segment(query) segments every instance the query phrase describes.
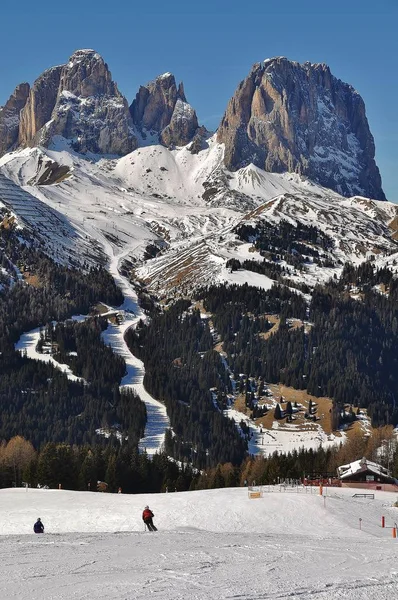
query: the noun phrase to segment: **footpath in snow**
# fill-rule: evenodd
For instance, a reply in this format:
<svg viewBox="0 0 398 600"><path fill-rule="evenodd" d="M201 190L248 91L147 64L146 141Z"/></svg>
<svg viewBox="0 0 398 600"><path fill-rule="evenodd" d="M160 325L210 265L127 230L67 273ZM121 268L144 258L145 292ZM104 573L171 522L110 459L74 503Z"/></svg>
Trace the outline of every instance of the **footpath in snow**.
<svg viewBox="0 0 398 600"><path fill-rule="evenodd" d="M283 491L278 487L268 489L263 498L250 500L244 488L147 495L131 495L27 489L0 490L0 587L3 598L23 600L115 599L144 600L156 597L165 600L216 600L309 599L392 600L398 591L398 540L392 537L391 525L397 519L398 509L391 507L397 495L377 491L374 500L354 499L352 489L328 489L326 498L321 497L317 489L310 493L301 488ZM160 530L156 533L144 532L141 514L147 502L155 513L155 523ZM40 515L47 530L43 536L33 535L33 523ZM382 514L386 519L386 529L380 527Z"/></svg>

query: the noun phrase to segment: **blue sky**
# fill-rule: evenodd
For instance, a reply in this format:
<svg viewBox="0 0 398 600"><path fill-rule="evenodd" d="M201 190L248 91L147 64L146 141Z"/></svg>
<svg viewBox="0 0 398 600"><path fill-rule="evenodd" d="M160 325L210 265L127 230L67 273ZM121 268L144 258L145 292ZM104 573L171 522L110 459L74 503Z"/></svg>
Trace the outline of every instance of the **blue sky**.
<svg viewBox="0 0 398 600"><path fill-rule="evenodd" d="M388 198L398 202L398 82L397 71L398 49L398 0L286 0L282 2L217 0L185 1L178 0L142 2L120 0L116 2L97 0L56 3L48 0L20 0L2 7L2 35L0 39L0 105L4 103L17 84L23 81L32 82L46 67L64 63L76 48L94 48L102 54L121 90L131 103L139 86L165 71L172 71L178 80L183 80L188 100L196 109L201 122L211 129L217 128L228 100L253 63L269 57L282 55L296 61L327 62L336 77L352 84L364 98L371 128L376 144L376 158L381 171L384 189Z"/></svg>

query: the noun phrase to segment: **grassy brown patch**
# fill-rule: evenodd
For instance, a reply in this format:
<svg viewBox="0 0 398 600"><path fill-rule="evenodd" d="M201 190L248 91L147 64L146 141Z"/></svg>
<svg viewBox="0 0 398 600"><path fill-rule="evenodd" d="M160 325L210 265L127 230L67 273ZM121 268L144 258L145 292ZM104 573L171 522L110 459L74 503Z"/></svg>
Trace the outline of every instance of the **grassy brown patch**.
<svg viewBox="0 0 398 600"><path fill-rule="evenodd" d="M331 416L332 400L327 397L316 397L310 394L305 390L301 390L286 386L282 384L270 384L269 386L277 402L282 396L282 408L286 407L285 402L289 401L293 404L296 402L302 405L303 409L293 415L295 425L297 430L309 430L316 429L316 425L321 425L327 435L332 434L332 425ZM319 420L316 421L316 424L306 420L303 415L308 409L310 399L315 404L317 409L316 414ZM273 411L269 411L272 413L272 422L273 420Z"/></svg>
<svg viewBox="0 0 398 600"><path fill-rule="evenodd" d="M100 315L109 312L109 307L105 305L102 303L98 303L94 308L94 312Z"/></svg>
<svg viewBox="0 0 398 600"><path fill-rule="evenodd" d="M42 283L41 283L39 278L38 275L30 273L31 272L24 272L23 275L24 282L33 287L38 288L42 287Z"/></svg>
<svg viewBox="0 0 398 600"><path fill-rule="evenodd" d="M279 330L280 323L280 319L278 315L264 315L264 316L268 321L269 322L273 324L273 327L266 332L263 332L259 334L259 338L260 337L264 340L266 340Z"/></svg>

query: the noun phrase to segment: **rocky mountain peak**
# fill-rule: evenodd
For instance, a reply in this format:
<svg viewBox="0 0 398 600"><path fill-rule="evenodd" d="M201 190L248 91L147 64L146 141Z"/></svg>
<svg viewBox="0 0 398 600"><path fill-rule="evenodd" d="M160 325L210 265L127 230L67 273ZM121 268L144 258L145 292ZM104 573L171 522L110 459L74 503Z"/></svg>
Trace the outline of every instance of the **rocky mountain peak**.
<svg viewBox="0 0 398 600"><path fill-rule="evenodd" d="M20 113L27 101L29 93L30 87L28 83L22 83L17 86L13 93L7 101L4 107L0 107L0 156L9 150L14 148L18 141L20 120Z"/></svg>
<svg viewBox="0 0 398 600"><path fill-rule="evenodd" d="M127 101L119 91L103 58L95 50L79 50L74 52L66 64L45 71L36 81L32 87L28 101L22 113L19 140L21 145L39 145L48 146L52 144L57 135L67 139L76 151L109 154L125 155L137 147L137 141L133 133L133 129Z"/></svg>
<svg viewBox="0 0 398 600"><path fill-rule="evenodd" d="M174 75L168 72L159 76L145 86L141 86L130 108L131 115L135 126L145 137L146 133L158 134L160 142L168 146L180 146L185 145L192 141L199 127L196 112L187 101L182 83L177 87Z"/></svg>
<svg viewBox="0 0 398 600"><path fill-rule="evenodd" d="M97 95L120 96L121 95L112 79L108 66L104 61L100 54L93 50L86 50L82 49L74 52L65 66L62 71L60 85L61 91L67 91L82 98L86 98Z"/></svg>
<svg viewBox="0 0 398 600"><path fill-rule="evenodd" d="M304 175L315 181L344 195L351 196L357 194L385 200L380 175L374 159L375 152L374 143L369 127L362 98L351 86L335 78L326 64L298 63L283 57L276 57L254 64L248 75L239 85L227 108L218 131L218 141L225 143L225 166L233 171L252 163L268 171L275 172L289 171Z"/></svg>

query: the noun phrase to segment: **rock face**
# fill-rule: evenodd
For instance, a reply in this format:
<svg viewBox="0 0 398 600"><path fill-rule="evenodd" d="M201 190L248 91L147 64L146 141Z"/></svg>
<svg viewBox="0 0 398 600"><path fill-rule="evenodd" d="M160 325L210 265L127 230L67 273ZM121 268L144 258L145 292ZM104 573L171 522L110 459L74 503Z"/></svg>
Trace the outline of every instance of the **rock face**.
<svg viewBox="0 0 398 600"><path fill-rule="evenodd" d="M182 82L177 88L174 76L170 73L165 73L145 86L141 86L130 108L131 113L134 124L144 137L148 134L157 134L161 143L167 146L183 146L192 141L199 127L195 110L187 103Z"/></svg>
<svg viewBox="0 0 398 600"><path fill-rule="evenodd" d="M132 124L127 101L119 91L116 84L112 80L110 71L100 55L93 50L79 50L72 55L68 63L62 68L58 93L56 103L51 116L51 122L42 133L41 143L48 145L55 135L59 135L72 141L74 149L79 152L87 152L123 155L129 153L137 147L137 141L133 133Z"/></svg>
<svg viewBox="0 0 398 600"><path fill-rule="evenodd" d="M19 143L23 146L34 145L39 142L36 136L41 129L50 119L57 100L62 66L59 66L46 70L34 83L30 91L28 100L21 114L21 118L19 134Z"/></svg>
<svg viewBox="0 0 398 600"><path fill-rule="evenodd" d="M20 113L27 101L30 87L28 83L23 83L18 85L15 90L6 103L4 107L0 108L0 156L12 149L17 145L18 141L20 122Z"/></svg>
<svg viewBox="0 0 398 600"><path fill-rule="evenodd" d="M133 133L132 124L127 101L118 90L116 83L112 81L111 73L100 55L93 50L79 50L74 53L67 64L47 70L34 83L27 103L22 113L19 140L21 146L50 145L56 136L61 136L71 141L74 149L81 153L91 152L95 153L125 155L137 147L137 141Z"/></svg>
<svg viewBox="0 0 398 600"><path fill-rule="evenodd" d="M307 176L311 179L346 196L363 195L377 199L385 199L381 184L381 177L374 159L375 152L374 141L370 131L362 98L351 86L335 78L326 64L301 64L282 57L268 60L261 64L255 64L246 79L241 82L229 103L217 134L218 141L225 144L225 166L233 171L252 163L268 171L277 172L289 171Z"/></svg>

